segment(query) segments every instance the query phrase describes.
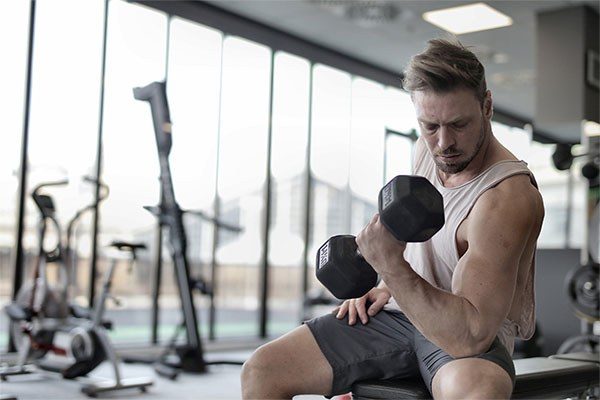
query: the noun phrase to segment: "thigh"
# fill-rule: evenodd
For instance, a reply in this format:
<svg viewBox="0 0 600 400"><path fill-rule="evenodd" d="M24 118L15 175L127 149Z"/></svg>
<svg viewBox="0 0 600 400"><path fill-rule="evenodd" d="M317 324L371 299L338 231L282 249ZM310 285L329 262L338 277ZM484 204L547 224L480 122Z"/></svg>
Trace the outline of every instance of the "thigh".
<svg viewBox="0 0 600 400"><path fill-rule="evenodd" d="M448 364L455 362L454 367L461 367L466 366L477 372L478 366L482 367L481 372L497 371L500 372L499 376L508 378L509 382L514 386L515 374L514 365L511 356L497 337L494 341L487 352L481 354L473 357L456 360L423 336L420 332L415 331L415 349L420 371L423 379L429 390L433 394L433 388L434 379L439 371ZM461 363L456 362L463 360L479 360L472 363L461 362ZM443 368L447 371L456 370L455 368Z"/></svg>
<svg viewBox="0 0 600 400"><path fill-rule="evenodd" d="M415 328L402 313L382 311L370 318L368 323L364 325L360 323L350 326L347 317L340 320L331 314L325 315L306 322L323 354L331 367L333 372L331 394L334 395L348 392L354 382L369 379L384 379L417 376L419 372L413 345L413 341Z"/></svg>
<svg viewBox="0 0 600 400"><path fill-rule="evenodd" d="M286 334L258 348L248 362L249 367L262 372L269 377L261 378L262 385L269 385L271 393L302 394L320 394L325 395L331 392L332 370L327 360L323 355L308 327L303 325L298 327Z"/></svg>

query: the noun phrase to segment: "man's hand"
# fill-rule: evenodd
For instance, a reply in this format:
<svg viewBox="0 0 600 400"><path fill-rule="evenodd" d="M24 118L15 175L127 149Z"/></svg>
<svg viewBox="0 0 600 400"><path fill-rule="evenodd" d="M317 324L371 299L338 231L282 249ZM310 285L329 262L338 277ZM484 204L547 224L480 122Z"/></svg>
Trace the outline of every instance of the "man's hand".
<svg viewBox="0 0 600 400"><path fill-rule="evenodd" d="M397 240L380 221L378 212L357 236L356 241L360 252L365 259L380 275L385 276L391 273L397 272L401 265L405 265L410 268L404 258L404 252L406 248L406 242L402 242Z"/></svg>
<svg viewBox="0 0 600 400"><path fill-rule="evenodd" d="M360 298L346 300L338 307L333 311L338 319L343 319L348 313L348 325L354 325L357 321L357 315L362 323L363 324L367 324L370 316L376 315L390 299L391 295L387 288L382 288L376 287ZM367 303L370 303L370 305L367 310Z"/></svg>

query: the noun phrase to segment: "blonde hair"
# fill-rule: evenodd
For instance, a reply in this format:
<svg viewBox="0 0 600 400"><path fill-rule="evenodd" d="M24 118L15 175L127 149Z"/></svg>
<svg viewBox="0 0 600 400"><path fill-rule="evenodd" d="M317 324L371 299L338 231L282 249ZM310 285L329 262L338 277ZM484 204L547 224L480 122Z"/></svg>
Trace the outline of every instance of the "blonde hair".
<svg viewBox="0 0 600 400"><path fill-rule="evenodd" d="M430 90L436 92L447 92L462 87L471 89L482 105L487 91L484 67L474 53L469 50L456 39L433 39L428 41L428 47L421 53L413 56L404 73L403 88L409 92Z"/></svg>

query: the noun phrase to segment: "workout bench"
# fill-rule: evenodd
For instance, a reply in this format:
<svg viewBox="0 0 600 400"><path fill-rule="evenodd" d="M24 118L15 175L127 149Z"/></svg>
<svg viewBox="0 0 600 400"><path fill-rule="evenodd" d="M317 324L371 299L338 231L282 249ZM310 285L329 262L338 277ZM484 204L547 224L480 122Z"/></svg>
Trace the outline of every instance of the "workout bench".
<svg viewBox="0 0 600 400"><path fill-rule="evenodd" d="M516 372L516 382L512 397L516 399L553 398L563 398L583 393L598 386L600 373L600 359L598 354L582 353L572 353L547 357L539 357L514 360ZM397 379L359 382L353 385L352 389L353 399L360 400L391 399L431 399L428 389L420 378L418 379Z"/></svg>

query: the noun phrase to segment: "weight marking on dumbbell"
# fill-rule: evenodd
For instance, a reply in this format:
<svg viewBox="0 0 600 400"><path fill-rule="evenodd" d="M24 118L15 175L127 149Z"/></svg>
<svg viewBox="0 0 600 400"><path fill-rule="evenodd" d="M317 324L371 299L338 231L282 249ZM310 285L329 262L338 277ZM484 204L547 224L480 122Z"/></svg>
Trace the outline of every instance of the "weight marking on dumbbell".
<svg viewBox="0 0 600 400"><path fill-rule="evenodd" d="M393 199L392 184L390 183L384 187L383 190L382 194L383 200L382 209L385 209L391 202L392 204Z"/></svg>
<svg viewBox="0 0 600 400"><path fill-rule="evenodd" d="M320 268L326 264L329 260L329 255L330 245L328 241L327 243L320 248L319 253L319 261L318 268Z"/></svg>

